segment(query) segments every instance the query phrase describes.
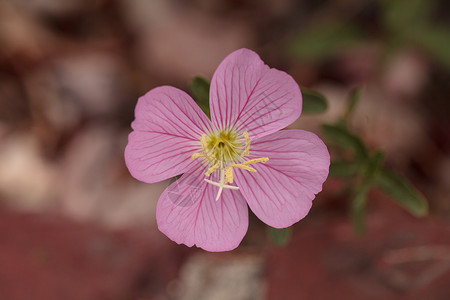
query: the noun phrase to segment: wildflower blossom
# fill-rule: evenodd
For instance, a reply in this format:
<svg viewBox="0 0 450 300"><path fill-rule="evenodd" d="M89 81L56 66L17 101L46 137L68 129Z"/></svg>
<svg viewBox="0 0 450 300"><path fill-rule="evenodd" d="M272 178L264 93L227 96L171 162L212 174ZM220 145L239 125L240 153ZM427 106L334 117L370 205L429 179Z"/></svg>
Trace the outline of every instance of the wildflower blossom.
<svg viewBox="0 0 450 300"><path fill-rule="evenodd" d="M210 89L210 101L211 119L207 117L188 94L176 88L164 86L153 89L138 100L135 116L125 153L126 164L131 174L140 181L151 183L160 181L182 174L180 178L168 186L158 200L156 215L158 228L172 240L190 246L195 245L209 251L224 251L236 248L244 237L248 227L248 207L265 223L276 228L288 227L306 216L317 193L321 191L323 182L327 178L330 158L326 147L316 135L307 131L291 129L281 131L301 115L302 97L298 86L289 74L266 66L255 52L245 49L241 49L232 53L221 62L212 79Z"/></svg>

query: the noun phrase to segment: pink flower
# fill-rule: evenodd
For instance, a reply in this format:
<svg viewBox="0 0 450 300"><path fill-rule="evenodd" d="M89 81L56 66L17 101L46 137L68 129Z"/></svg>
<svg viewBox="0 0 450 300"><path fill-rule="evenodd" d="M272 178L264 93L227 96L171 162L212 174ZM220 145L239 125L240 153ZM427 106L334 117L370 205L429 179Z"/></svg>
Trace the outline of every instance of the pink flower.
<svg viewBox="0 0 450 300"><path fill-rule="evenodd" d="M165 86L155 88L139 99L135 111L135 117L125 154L126 164L131 174L140 181L153 183L184 174L164 191L158 200L156 215L159 229L175 242L189 246L195 245L209 251L225 251L237 248L248 228L248 207L265 223L276 228L284 228L292 225L307 215L314 199L328 175L330 159L326 146L315 134L301 130L281 130L298 118L301 114L302 98L298 85L287 73L266 66L256 53L247 49L240 49L227 56L218 67L211 81L210 94L211 121L188 94L176 88Z"/></svg>

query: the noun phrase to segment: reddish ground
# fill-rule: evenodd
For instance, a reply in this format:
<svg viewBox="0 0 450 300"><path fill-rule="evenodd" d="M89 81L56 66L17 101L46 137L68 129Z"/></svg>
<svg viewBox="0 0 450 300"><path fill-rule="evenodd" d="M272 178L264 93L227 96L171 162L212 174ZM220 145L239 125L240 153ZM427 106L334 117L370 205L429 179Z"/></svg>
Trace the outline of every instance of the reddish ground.
<svg viewBox="0 0 450 300"><path fill-rule="evenodd" d="M379 205L371 210L367 218L368 229L366 234L359 238L355 236L347 218L343 216L319 216L310 221L306 220L303 224L298 223L290 244L285 247L273 248L269 251L267 273L269 300L286 299L396 299L432 299L441 300L450 299L450 229L448 225L438 220L414 218L386 199L381 197Z"/></svg>
<svg viewBox="0 0 450 300"><path fill-rule="evenodd" d="M5 300L63 300L136 299L143 295L148 299L167 299L167 283L174 278L186 252L186 248L170 242L161 235L154 232L130 232L110 233L91 224L81 224L53 215L36 215L12 213L0 209L0 299ZM150 294L154 298L148 298Z"/></svg>

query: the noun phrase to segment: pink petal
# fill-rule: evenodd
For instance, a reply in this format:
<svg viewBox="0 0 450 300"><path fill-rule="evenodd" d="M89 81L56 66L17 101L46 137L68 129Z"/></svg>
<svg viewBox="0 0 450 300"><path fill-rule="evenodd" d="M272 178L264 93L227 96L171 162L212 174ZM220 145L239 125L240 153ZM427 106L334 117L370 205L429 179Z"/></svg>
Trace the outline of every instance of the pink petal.
<svg viewBox="0 0 450 300"><path fill-rule="evenodd" d="M258 171L254 173L239 169L235 171L235 180L252 211L265 223L276 228L282 228L290 226L306 216L310 209L315 195L322 190L322 184L326 180L329 171L330 157L327 149L323 142L313 133L300 130L283 130L260 139L251 144L249 159L269 156L269 161L265 163L258 163L250 165Z"/></svg>
<svg viewBox="0 0 450 300"><path fill-rule="evenodd" d="M227 56L218 67L211 81L210 98L211 117L216 129L233 127L238 131L248 130L251 139L255 139L277 131L292 123L301 115L302 99L300 90L297 84L290 75L278 70L268 68L255 52L247 49L240 49Z"/></svg>
<svg viewBox="0 0 450 300"><path fill-rule="evenodd" d="M163 193L158 201L156 215L159 229L171 239L179 244L184 244L190 247L195 245L208 251L227 251L236 248L244 237L248 227L248 209L244 199L238 190L225 189L217 202L215 199L219 188L204 181L205 167L197 166L190 171L182 175L182 177L170 185ZM210 179L217 181L213 174Z"/></svg>
<svg viewBox="0 0 450 300"><path fill-rule="evenodd" d="M130 173L138 180L149 183L156 182L178 175L195 163L191 158L192 153L200 150L200 138L203 133L210 130L210 121L190 96L184 92L172 87L164 86L153 89L139 99L135 111L135 120L132 124L133 131L129 136L128 144L125 150L125 160Z"/></svg>

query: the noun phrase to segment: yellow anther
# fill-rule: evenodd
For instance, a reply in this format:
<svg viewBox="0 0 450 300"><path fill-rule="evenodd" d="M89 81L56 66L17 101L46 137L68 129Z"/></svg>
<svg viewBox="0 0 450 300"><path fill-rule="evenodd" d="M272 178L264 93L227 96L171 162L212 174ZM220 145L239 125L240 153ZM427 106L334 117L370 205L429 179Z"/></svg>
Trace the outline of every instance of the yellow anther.
<svg viewBox="0 0 450 300"><path fill-rule="evenodd" d="M209 177L211 173L212 173L220 167L220 163L218 163L220 162L216 163L213 167L209 168L205 174L206 177Z"/></svg>
<svg viewBox="0 0 450 300"><path fill-rule="evenodd" d="M225 168L225 185L228 181L228 183L233 183L233 172L232 167L229 167Z"/></svg>
<svg viewBox="0 0 450 300"><path fill-rule="evenodd" d="M195 160L196 158L206 156L202 153L193 153L191 157L192 160Z"/></svg>
<svg viewBox="0 0 450 300"><path fill-rule="evenodd" d="M251 172L255 172L257 171L253 168L243 164L233 164L232 167L243 169Z"/></svg>
<svg viewBox="0 0 450 300"><path fill-rule="evenodd" d="M247 131L245 131L244 130L243 135L245 139L245 149L243 153L242 152L241 157L243 157L247 155L248 155L250 147L250 143L249 136Z"/></svg>
<svg viewBox="0 0 450 300"><path fill-rule="evenodd" d="M207 135L205 134L203 135L202 135L200 140L202 147L203 151L207 151L208 147L207 149Z"/></svg>
<svg viewBox="0 0 450 300"><path fill-rule="evenodd" d="M210 161L212 161L214 160L214 156L211 150L208 149L208 136L205 134L201 136L201 140L200 140L202 147L203 152L203 156L207 157Z"/></svg>
<svg viewBox="0 0 450 300"><path fill-rule="evenodd" d="M262 157L264 158L259 158L246 161L241 164L246 165L247 165L260 162L264 163L268 161L270 159L267 157Z"/></svg>
<svg viewBox="0 0 450 300"><path fill-rule="evenodd" d="M234 181L234 168L245 170L254 173L258 171L249 165L256 163L264 163L268 161L267 157L246 160L242 158L250 154L250 140L248 132L244 131L240 136L233 129L226 129L215 132L211 132L207 134L203 134L200 138L201 149L191 155L191 159L195 160L200 157L205 157L204 162L208 164L208 169L204 174L207 178L218 170L218 182L204 178L204 181L219 188L215 200L219 199L224 189L238 190L239 187L232 185Z"/></svg>

